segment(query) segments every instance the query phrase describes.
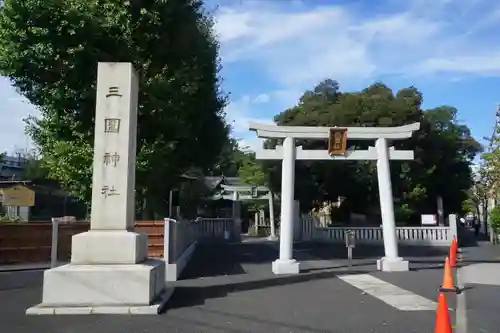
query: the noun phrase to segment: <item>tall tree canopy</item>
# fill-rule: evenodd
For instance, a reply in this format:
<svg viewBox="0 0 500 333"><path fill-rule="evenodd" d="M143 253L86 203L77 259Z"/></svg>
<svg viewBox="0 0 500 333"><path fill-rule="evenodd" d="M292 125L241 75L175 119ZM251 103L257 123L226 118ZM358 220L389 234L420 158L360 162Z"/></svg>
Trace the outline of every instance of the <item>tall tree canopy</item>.
<svg viewBox="0 0 500 333"><path fill-rule="evenodd" d="M489 151L482 155L482 166L480 170L480 180L483 187L486 195L496 199L500 196L500 186L499 188L500 180L500 136L499 138L500 130L500 126L497 124L494 135L490 139L491 143Z"/></svg>
<svg viewBox="0 0 500 333"><path fill-rule="evenodd" d="M275 117L275 122L279 125L314 126L398 126L416 122L421 122L421 129L409 140L393 142L397 149L415 149L415 161L401 162L391 161L391 171L393 182L393 190L399 219L417 218L417 213L436 212L436 196L442 196L447 213L460 211L462 202L466 197L465 191L469 189L472 181L469 165L481 146L471 137L470 129L457 121L456 108L445 106L425 111L421 109L423 96L414 86L399 90L396 94L388 87L382 83L376 83L358 92L341 92L337 82L329 79L318 84L313 90L305 92L296 106L286 110ZM364 161L328 162L330 161L297 163L296 195L305 209L316 206L325 201L336 201L339 196L347 197L348 211L376 215L379 208L378 197L378 188L375 163ZM308 149L326 149L326 141L315 140L298 142ZM365 148L373 142L348 141L348 147ZM270 172L278 172L279 168L273 167ZM277 142L267 142L272 146Z"/></svg>
<svg viewBox="0 0 500 333"><path fill-rule="evenodd" d="M72 193L87 201L90 196L97 62L132 62L140 75L137 176L137 193L140 197L163 198L167 189L178 181L178 175L190 168L195 167L205 170L214 164L228 136L228 128L224 121L223 109L227 100L220 90L218 46L213 33L212 17L203 11L202 0L146 1L96 0L22 0L5 0L0 11L0 74L9 77L18 91L40 109L41 118L29 120L28 130L43 156L43 161L50 175Z"/></svg>
<svg viewBox="0 0 500 333"><path fill-rule="evenodd" d="M237 140L233 138L229 138L225 143L222 148L221 152L216 162L210 170L209 169L209 174L213 176L218 176L222 175L230 177L238 176L239 168L245 163L247 159L247 155L243 152Z"/></svg>

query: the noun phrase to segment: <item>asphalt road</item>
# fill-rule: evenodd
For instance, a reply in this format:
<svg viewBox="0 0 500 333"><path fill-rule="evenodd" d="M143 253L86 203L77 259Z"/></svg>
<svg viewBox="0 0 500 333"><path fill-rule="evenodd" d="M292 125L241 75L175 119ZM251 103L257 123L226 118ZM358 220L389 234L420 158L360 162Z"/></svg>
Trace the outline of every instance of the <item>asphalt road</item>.
<svg viewBox="0 0 500 333"><path fill-rule="evenodd" d="M296 247L295 257L301 260L304 272L297 276L276 276L271 273L271 262L278 256L277 243L258 243L204 245L198 249L183 275L184 280L175 283L176 289L165 314L157 316L24 316L25 309L40 302L42 273L34 271L24 272L0 273L0 318L4 332L21 333L86 333L90 332L109 333L240 332L279 333L340 332L387 333L416 332L427 333L433 331L435 311L402 311L339 279L339 275L368 274L434 301L437 296L436 289L442 280L442 271L439 266L442 261L442 253L435 250L402 250L420 262L413 265L415 272L389 273L374 272L374 263L380 251L372 248L356 248L354 264L349 270L345 256L345 248L326 245L301 244ZM449 298L449 306L454 308L454 300Z"/></svg>

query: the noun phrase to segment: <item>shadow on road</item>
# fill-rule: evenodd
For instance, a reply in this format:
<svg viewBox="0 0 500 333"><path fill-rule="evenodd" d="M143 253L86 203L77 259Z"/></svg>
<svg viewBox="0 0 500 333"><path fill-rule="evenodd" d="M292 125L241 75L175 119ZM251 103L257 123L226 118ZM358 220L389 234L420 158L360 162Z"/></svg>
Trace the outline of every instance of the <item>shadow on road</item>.
<svg viewBox="0 0 500 333"><path fill-rule="evenodd" d="M373 273L375 261L384 255L383 246L372 246L362 245L355 247L352 265L346 262L346 248L341 244L298 243L294 245L294 256L300 261L305 260L322 262L321 267L310 267L302 269L300 275L280 276L270 275L271 262L279 257L278 243L263 240L239 243L212 242L200 244L190 262L181 276L181 280L189 280L207 277L226 277L194 285L189 285L178 284L167 308L178 308L204 304L207 299L226 297L230 293L295 284L314 280L327 279L346 274ZM399 248L401 256L411 258L412 270L427 269L442 269L444 258L447 253L447 248L414 246L404 246ZM268 264L257 270L264 273L246 274L244 267L248 264ZM328 261L332 261L330 266Z"/></svg>
<svg viewBox="0 0 500 333"><path fill-rule="evenodd" d="M181 276L182 280L210 277L238 275L247 273L243 266L247 264L262 264L271 263L279 257L279 244L275 242L270 242L263 239L256 239L249 242L237 243L227 243L222 241L216 242L200 243L188 265ZM294 257L299 261L320 261L325 262L332 261L332 265L327 267L311 268L306 268L304 272L320 271L326 269L332 269L347 268L347 252L344 244L304 242L294 243ZM399 254L410 261L413 269L436 269L444 263L444 259L448 253L448 247L404 246L399 246ZM358 267L376 264L376 260L384 256L384 249L382 245L358 245L353 251L353 258L352 267Z"/></svg>
<svg viewBox="0 0 500 333"><path fill-rule="evenodd" d="M325 243L302 242L294 245L294 250L301 252L309 253L314 257L321 260L342 259L346 259L346 249L343 244ZM436 257L445 256L448 251L448 247L412 246L403 246L399 245L399 254L404 257ZM353 259L378 259L384 256L384 249L383 245L369 245L359 244L353 250Z"/></svg>
<svg viewBox="0 0 500 333"><path fill-rule="evenodd" d="M280 255L276 245L270 242L260 242L238 243L229 244L221 241L217 242L201 243L196 250L187 267L181 275L180 279L193 279L203 277L209 277L244 274L246 273L241 264L250 263L270 263L275 260Z"/></svg>
<svg viewBox="0 0 500 333"><path fill-rule="evenodd" d="M341 272L324 269L320 272L305 272L298 275L294 275L280 276L263 279L238 282L215 285L195 287L177 287L165 310L176 308L187 307L205 304L205 300L226 297L228 294L238 292L269 288L278 286L291 285L316 280L333 278L344 274L364 274L368 272L367 270L351 270Z"/></svg>

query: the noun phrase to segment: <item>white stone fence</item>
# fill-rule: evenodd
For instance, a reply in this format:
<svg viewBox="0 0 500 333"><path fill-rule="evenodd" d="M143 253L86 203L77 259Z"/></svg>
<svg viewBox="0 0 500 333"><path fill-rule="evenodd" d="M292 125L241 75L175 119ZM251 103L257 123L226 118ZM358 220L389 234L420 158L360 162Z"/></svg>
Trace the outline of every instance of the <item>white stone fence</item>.
<svg viewBox="0 0 500 333"><path fill-rule="evenodd" d="M345 231L352 230L355 236L356 242L360 244L383 244L383 232L382 227L322 227L317 217L310 215L302 215L301 220L302 228L298 229L302 232L297 238L304 241L323 241L337 243L345 243ZM456 215L452 214L449 217L449 226L425 226L403 227L396 227L396 233L398 244L404 245L427 246L447 246L451 243L453 236L457 237L457 228Z"/></svg>
<svg viewBox="0 0 500 333"><path fill-rule="evenodd" d="M234 241L238 239L241 226L234 218L200 218L189 221L177 221L173 219L165 218L164 223L163 256L166 266L166 281L176 281L191 258L197 245L200 241L217 239ZM315 241L341 243L345 243L345 231L353 230L357 244L383 244L383 233L381 227L322 227L318 218L312 215L304 215L296 219L296 241ZM457 236L456 215L449 215L449 226L431 226L397 227L396 231L398 243L402 245L431 246L449 246L453 236ZM58 230L60 224L74 222L74 219L59 219L52 219L53 228L51 266L54 267L58 265L57 259L58 241Z"/></svg>
<svg viewBox="0 0 500 333"><path fill-rule="evenodd" d="M191 258L198 243L205 239L224 239L228 240L237 238L240 235L235 235L235 224L233 218L200 218L190 221L177 221L173 219L165 218L164 245L164 258L166 265L166 281L176 281L184 269Z"/></svg>
<svg viewBox="0 0 500 333"><path fill-rule="evenodd" d="M198 218L200 226L201 237L206 238L214 239L215 238L225 239L230 238L234 238L234 218Z"/></svg>
<svg viewBox="0 0 500 333"><path fill-rule="evenodd" d="M157 234L163 238L163 259L166 265L166 281L176 281L191 258L199 241L206 239L216 239L235 240L239 239L240 233L237 229L240 224L236 223L233 218L199 218L195 220L186 220L178 221L174 219L166 218L164 220L163 235ZM74 217L65 217L63 218L52 218L51 257L51 267L53 268L62 263L66 263L67 258L58 258L60 231L60 225L67 224L81 225L81 232L88 230L88 222L78 223ZM161 252L156 255L161 256Z"/></svg>
<svg viewBox="0 0 500 333"><path fill-rule="evenodd" d="M166 267L166 281L176 281L179 276L189 261L195 249L200 236L200 225L195 221L177 221L166 217L164 220L164 250L163 250Z"/></svg>

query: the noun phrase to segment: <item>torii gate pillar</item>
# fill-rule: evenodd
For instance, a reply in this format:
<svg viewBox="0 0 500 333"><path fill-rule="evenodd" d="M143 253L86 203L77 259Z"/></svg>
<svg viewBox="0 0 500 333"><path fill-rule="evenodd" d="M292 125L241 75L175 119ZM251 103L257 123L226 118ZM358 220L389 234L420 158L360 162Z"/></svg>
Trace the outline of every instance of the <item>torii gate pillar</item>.
<svg viewBox="0 0 500 333"><path fill-rule="evenodd" d="M382 220L385 256L377 261L378 270L389 271L409 271L409 263L398 256L398 250L389 160L414 160L414 151L396 150L392 147L388 147L388 140L398 140L410 138L414 132L420 128L419 123L396 127L361 127L345 128L350 139L365 140L375 140L375 147L371 147L367 150L351 150L340 156L330 156L327 150L304 150L300 147L295 147L295 139L330 139L330 127L279 126L254 123L250 123L250 130L256 131L258 137L263 138L283 139L283 146L279 146L274 149L263 149L256 151L256 159L282 160L282 182L280 251L279 258L272 264L272 271L276 274L296 274L300 271L298 262L293 259L293 232L294 210L295 160L377 160L377 169Z"/></svg>
<svg viewBox="0 0 500 333"><path fill-rule="evenodd" d="M381 216L382 220L384 244L385 256L377 261L377 269L384 271L409 271L409 262L398 256L398 247L396 231L395 219L390 169L387 139L383 138L376 139L375 145L378 157L377 160L377 170L379 194Z"/></svg>
<svg viewBox="0 0 500 333"><path fill-rule="evenodd" d="M272 270L274 274L298 274L300 271L299 264L292 256L293 249L294 217L294 198L295 176L295 155L296 151L294 138L288 137L284 139L283 146L282 175L281 207L280 242L280 251L279 258L272 263Z"/></svg>

